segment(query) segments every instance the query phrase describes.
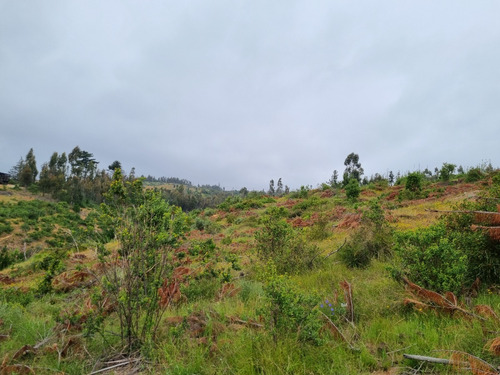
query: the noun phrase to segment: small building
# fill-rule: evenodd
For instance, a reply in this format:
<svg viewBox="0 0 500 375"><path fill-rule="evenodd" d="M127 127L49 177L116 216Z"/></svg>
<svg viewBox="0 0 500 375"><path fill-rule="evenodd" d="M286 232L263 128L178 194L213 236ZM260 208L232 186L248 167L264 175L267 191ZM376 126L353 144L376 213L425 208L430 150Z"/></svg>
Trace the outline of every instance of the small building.
<svg viewBox="0 0 500 375"><path fill-rule="evenodd" d="M10 175L9 174L0 172L0 184L4 184L2 185L8 184L10 179Z"/></svg>

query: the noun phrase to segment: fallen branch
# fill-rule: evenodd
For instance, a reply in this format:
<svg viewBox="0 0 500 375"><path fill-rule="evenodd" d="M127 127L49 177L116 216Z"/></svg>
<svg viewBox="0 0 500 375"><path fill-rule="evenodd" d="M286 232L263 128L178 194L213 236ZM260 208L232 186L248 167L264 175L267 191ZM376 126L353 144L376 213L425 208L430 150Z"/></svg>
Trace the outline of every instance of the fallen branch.
<svg viewBox="0 0 500 375"><path fill-rule="evenodd" d="M139 359L126 359L122 362L105 368L103 368L92 372L88 375L93 375L107 371L118 367L124 366L129 364L134 363L139 361Z"/></svg>
<svg viewBox="0 0 500 375"><path fill-rule="evenodd" d="M413 294L421 300L410 299L408 298L404 300L405 304L411 303L423 307L427 307L436 309L440 309L451 312L458 311L464 314L475 318L484 321L487 319L463 308L458 305L457 299L452 292L447 292L444 296L436 292L421 287L411 282L404 276L403 280Z"/></svg>
<svg viewBox="0 0 500 375"><path fill-rule="evenodd" d="M331 252L325 256L325 259L341 250L344 245L346 244L347 240L347 238L346 238L343 244L337 249Z"/></svg>
<svg viewBox="0 0 500 375"><path fill-rule="evenodd" d="M251 321L245 321L236 317L231 316L229 317L228 317L231 322L235 324L238 324L250 326L258 328L263 328L264 326L264 325Z"/></svg>
<svg viewBox="0 0 500 375"><path fill-rule="evenodd" d="M420 361L423 361L432 363L447 364L451 364L451 361L448 359L438 358L425 356L408 354L403 354L403 357L409 359Z"/></svg>
<svg viewBox="0 0 500 375"><path fill-rule="evenodd" d="M441 210L431 209L427 209L424 211L439 213L460 213L479 214L496 215L500 215L500 212L488 211L465 210Z"/></svg>
<svg viewBox="0 0 500 375"><path fill-rule="evenodd" d="M339 335L344 342L348 345L351 350L357 350L352 345L342 333L340 330L330 318L325 314L321 311L319 312L326 318L333 330L335 334Z"/></svg>
<svg viewBox="0 0 500 375"><path fill-rule="evenodd" d="M489 363L480 358L464 352L456 351L452 351L451 359L439 358L409 354L403 354L404 358L425 362L450 365L453 366L457 369L464 370L472 370L473 374L490 375L496 375L500 374L499 369L497 369Z"/></svg>

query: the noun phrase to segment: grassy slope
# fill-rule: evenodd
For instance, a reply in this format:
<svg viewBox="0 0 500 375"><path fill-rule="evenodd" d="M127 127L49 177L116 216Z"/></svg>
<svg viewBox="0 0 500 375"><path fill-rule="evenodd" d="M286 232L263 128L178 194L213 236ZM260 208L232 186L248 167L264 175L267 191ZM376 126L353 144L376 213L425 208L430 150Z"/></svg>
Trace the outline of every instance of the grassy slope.
<svg viewBox="0 0 500 375"><path fill-rule="evenodd" d="M355 325L341 324L340 328L355 350L333 335L324 332L325 344L318 346L299 342L294 334L282 335L275 342L266 329L256 326L263 323L259 311L266 302L262 285L256 278L253 235L259 226L258 218L266 208L275 205L285 206L299 215L289 221L294 225L311 229L320 216L328 217L327 238L316 242L325 255L337 249L359 223L360 213L371 199L381 199L386 216L397 230L408 230L427 226L436 221L439 215L427 210L450 209L455 203L475 196L480 185L457 184L449 186L431 186L429 199L399 202L397 198L398 187L364 189L357 205L347 204L341 191L333 195L322 191L311 191L307 199L276 198L274 203L256 209L206 212L201 215L212 224L202 231L192 229L187 242L214 239L220 252L237 254L242 271L232 271L233 283L239 292L232 296L220 296L217 283L200 284L201 290L174 308L167 311L165 324L160 327L158 347L153 352L154 363L145 366L147 371L174 374L333 374L401 374L408 366L420 366L402 358L403 353L450 357L448 350L462 350L498 364L485 348L488 339L494 337L487 331L499 332L499 326L489 322L481 325L477 320L409 309L402 304L407 292L389 276L384 262L375 261L365 270L348 269L339 262L335 255L328 258L320 268L292 278L299 290L331 299L343 294L338 283L345 279L352 284L356 317ZM24 301L18 297L9 299L4 292L4 302L0 304L1 357L7 356L11 364L24 364L39 373L65 372L76 373L90 372L98 357L118 343L111 334L106 345L98 335L90 339L81 338L73 312L81 309L87 297L87 291L83 288L64 293L54 293ZM4 288L20 287L29 292L43 277L44 273L29 265L37 260L33 258L0 272L13 279ZM81 247L79 253L74 247L65 262L66 272L94 267L94 250ZM484 290L473 303L489 304L500 314L500 296L498 290ZM50 341L35 354L26 352L14 359L16 351L24 345L34 345L47 337ZM454 373L453 369L429 364L428 373ZM23 233L18 224L10 235L22 239ZM14 191L10 201L25 198ZM183 324L178 324L178 317L184 317ZM6 235L1 235L0 240L8 241ZM108 324L109 332L117 328ZM241 321L255 322L244 325Z"/></svg>

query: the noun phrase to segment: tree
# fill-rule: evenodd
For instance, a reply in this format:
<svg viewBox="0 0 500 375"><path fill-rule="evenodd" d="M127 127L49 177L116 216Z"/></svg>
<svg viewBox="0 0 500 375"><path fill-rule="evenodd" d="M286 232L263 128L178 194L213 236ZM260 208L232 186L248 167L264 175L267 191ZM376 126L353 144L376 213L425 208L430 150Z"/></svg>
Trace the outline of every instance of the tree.
<svg viewBox="0 0 500 375"><path fill-rule="evenodd" d="M345 168L346 166L343 177L343 183L345 187L349 183L352 178L358 181L358 183L361 182L361 176L365 173L360 163L358 154L350 153L346 158L344 162Z"/></svg>
<svg viewBox="0 0 500 375"><path fill-rule="evenodd" d="M390 185L393 185L394 183L394 177L395 177L392 171L390 171L389 174L389 181Z"/></svg>
<svg viewBox="0 0 500 375"><path fill-rule="evenodd" d="M21 171L24 165L24 159L21 157L19 161L9 170L9 174L14 182L19 183L20 175L21 175Z"/></svg>
<svg viewBox="0 0 500 375"><path fill-rule="evenodd" d="M280 196L283 194L283 187L282 180L283 179L279 178L277 184L277 188L276 193L279 197Z"/></svg>
<svg viewBox="0 0 500 375"><path fill-rule="evenodd" d="M42 192L46 192L57 193L63 188L65 182L66 166L66 156L64 152L60 157L57 152L54 152L51 157L49 162L42 165L42 169L40 175L40 180L39 182Z"/></svg>
<svg viewBox="0 0 500 375"><path fill-rule="evenodd" d="M136 349L154 342L157 329L168 303L163 297L168 294L169 280L173 270L172 256L187 229L187 217L179 207L172 206L163 200L159 191L143 189L142 180L126 181L118 167L114 173L110 189L106 195L106 203L101 206L102 216L114 231L120 245L117 252L109 252L102 245L99 249L99 257L103 265L104 274L100 286L103 292L97 294L98 298L109 299L117 308L122 342L127 351L131 352Z"/></svg>
<svg viewBox="0 0 500 375"><path fill-rule="evenodd" d="M328 180L329 185L333 188L337 186L338 184L338 171L336 170L334 170L332 175L329 181Z"/></svg>
<svg viewBox="0 0 500 375"><path fill-rule="evenodd" d="M16 181L20 183L21 186L29 186L35 183L38 172L36 165L36 160L34 155L33 148L31 148L26 156L26 159L21 158L19 162L11 169L10 173Z"/></svg>
<svg viewBox="0 0 500 375"><path fill-rule="evenodd" d="M269 195L275 195L275 192L274 181L275 180L271 179L269 185L269 192L268 190Z"/></svg>
<svg viewBox="0 0 500 375"><path fill-rule="evenodd" d="M248 189L245 187L244 187L239 190L239 194L243 196L244 197L246 197L248 194Z"/></svg>
<svg viewBox="0 0 500 375"><path fill-rule="evenodd" d="M33 150L33 148L31 148L26 156L25 163L29 168L31 171L31 175L32 173L31 179L32 183L34 183L38 174L38 169L37 169L35 156Z"/></svg>
<svg viewBox="0 0 500 375"><path fill-rule="evenodd" d="M108 166L108 169L112 171L114 171L119 168L120 169L122 169L121 164L118 160L115 160L112 164Z"/></svg>
<svg viewBox="0 0 500 375"><path fill-rule="evenodd" d="M447 163L443 163L443 165L440 171L440 176L442 181L449 181L456 167L456 165Z"/></svg>
<svg viewBox="0 0 500 375"><path fill-rule="evenodd" d="M77 145L68 156L69 161L71 166L71 175L80 178L88 178L86 177L94 178L97 167L98 162L93 158L93 154L86 151L80 149Z"/></svg>

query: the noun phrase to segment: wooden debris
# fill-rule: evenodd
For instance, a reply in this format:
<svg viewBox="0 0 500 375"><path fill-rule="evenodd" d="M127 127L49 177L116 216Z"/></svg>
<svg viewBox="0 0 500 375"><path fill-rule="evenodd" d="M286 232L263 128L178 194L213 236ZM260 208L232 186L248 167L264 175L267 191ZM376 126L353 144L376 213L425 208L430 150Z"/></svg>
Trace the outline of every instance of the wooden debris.
<svg viewBox="0 0 500 375"><path fill-rule="evenodd" d="M457 351L453 351L450 359L431 357L419 355L407 354L403 354L404 358L425 362L449 365L453 366L458 371L469 370L475 375L499 375L500 373L495 367L483 360L468 353Z"/></svg>
<svg viewBox="0 0 500 375"><path fill-rule="evenodd" d="M354 310L352 294L352 285L345 280L339 283L344 292L344 297L346 302L347 318L352 324L354 321Z"/></svg>
<svg viewBox="0 0 500 375"><path fill-rule="evenodd" d="M493 339L490 344L489 347L489 351L496 356L500 356L500 337L496 337L498 338Z"/></svg>
<svg viewBox="0 0 500 375"><path fill-rule="evenodd" d="M406 278L403 279L409 290L415 298L412 299L408 298L404 300L404 304L412 304L424 308L438 309L452 313L459 312L464 314L484 321L486 319L465 309L458 305L458 301L455 295L451 292L447 292L444 296L438 293L421 287L413 283Z"/></svg>
<svg viewBox="0 0 500 375"><path fill-rule="evenodd" d="M351 350L356 350L353 346L342 333L340 330L330 318L325 314L321 311L320 312L327 321L326 327L337 337L341 339L348 345Z"/></svg>

